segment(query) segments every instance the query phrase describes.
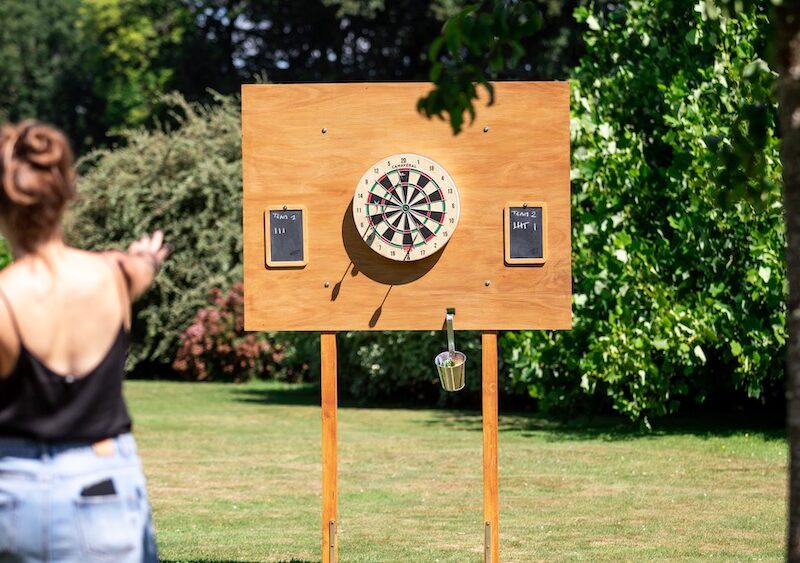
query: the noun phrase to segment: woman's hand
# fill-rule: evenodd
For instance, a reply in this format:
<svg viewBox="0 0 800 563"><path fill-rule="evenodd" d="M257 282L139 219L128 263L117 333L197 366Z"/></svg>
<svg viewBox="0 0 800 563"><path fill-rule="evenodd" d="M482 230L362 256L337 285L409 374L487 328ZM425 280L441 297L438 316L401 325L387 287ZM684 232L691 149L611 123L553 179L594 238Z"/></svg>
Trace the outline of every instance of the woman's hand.
<svg viewBox="0 0 800 563"><path fill-rule="evenodd" d="M151 235L146 235L130 244L128 251L128 255L142 257L149 261L154 273L158 272L171 251L170 245L164 245L164 236L162 230L157 230Z"/></svg>
<svg viewBox="0 0 800 563"><path fill-rule="evenodd" d="M146 235L130 244L126 253L121 253L123 268L128 279L128 284L132 300L138 298L152 283L164 262L172 250L170 245L164 243L164 236L162 230L157 230L151 235Z"/></svg>

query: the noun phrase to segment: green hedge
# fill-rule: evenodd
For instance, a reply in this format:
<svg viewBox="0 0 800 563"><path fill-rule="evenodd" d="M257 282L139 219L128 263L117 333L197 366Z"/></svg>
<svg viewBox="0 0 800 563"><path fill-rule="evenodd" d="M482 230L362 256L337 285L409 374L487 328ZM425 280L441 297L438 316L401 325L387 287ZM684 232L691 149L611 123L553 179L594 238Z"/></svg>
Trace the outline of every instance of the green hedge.
<svg viewBox="0 0 800 563"><path fill-rule="evenodd" d="M79 199L68 219L66 233L71 242L90 249L122 248L139 236L157 229L164 229L166 241L174 245L174 251L151 290L136 303L130 363L131 368L143 368L151 364L168 367L175 358L181 332L190 324L196 312L207 304L208 293L215 288L226 290L241 279L241 150L240 113L237 99L220 97L214 105L206 107L187 104L181 97L173 96L166 101L172 104L177 125L172 129L126 132L124 147L93 152L80 163Z"/></svg>

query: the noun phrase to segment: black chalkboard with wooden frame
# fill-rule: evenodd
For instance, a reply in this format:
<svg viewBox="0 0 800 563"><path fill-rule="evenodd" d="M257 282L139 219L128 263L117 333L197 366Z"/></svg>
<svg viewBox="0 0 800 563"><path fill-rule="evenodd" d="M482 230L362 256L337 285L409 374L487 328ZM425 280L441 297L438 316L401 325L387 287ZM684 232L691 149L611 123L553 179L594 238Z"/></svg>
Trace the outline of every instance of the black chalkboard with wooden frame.
<svg viewBox="0 0 800 563"><path fill-rule="evenodd" d="M264 215L264 223L266 259L266 265L271 268L292 267L302 267L308 263L308 214L305 205L281 205L269 206Z"/></svg>
<svg viewBox="0 0 800 563"><path fill-rule="evenodd" d="M547 204L543 202L513 202L507 204L504 210L504 248L505 262L510 265L540 265L546 263L548 238L547 225Z"/></svg>

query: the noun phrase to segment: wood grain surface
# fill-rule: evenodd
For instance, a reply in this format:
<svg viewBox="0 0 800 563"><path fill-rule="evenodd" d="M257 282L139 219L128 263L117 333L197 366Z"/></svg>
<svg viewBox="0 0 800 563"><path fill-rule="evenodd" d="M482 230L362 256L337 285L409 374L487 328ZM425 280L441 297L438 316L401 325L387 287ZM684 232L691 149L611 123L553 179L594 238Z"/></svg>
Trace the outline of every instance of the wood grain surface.
<svg viewBox="0 0 800 563"><path fill-rule="evenodd" d="M483 470L484 524L488 523L490 527L489 531L484 531L484 563L499 563L499 492L498 469L498 364L497 331L484 331L482 335L482 418L483 440Z"/></svg>
<svg viewBox="0 0 800 563"><path fill-rule="evenodd" d="M320 338L321 350L321 367L322 459L322 563L335 563L338 559L338 546L336 529L338 529L338 433L337 348L335 333L322 333ZM332 536L330 522L334 522L334 532Z"/></svg>
<svg viewBox="0 0 800 563"><path fill-rule="evenodd" d="M249 330L429 330L442 328L446 307L456 307L456 329L567 329L571 327L570 195L569 174L569 88L566 82L511 82L495 84L497 101L491 108L480 104L477 121L455 137L445 122L426 119L415 112L415 102L431 88L426 83L246 85L242 88L243 134L245 327ZM448 171L460 190L461 216L458 228L442 252L412 263L398 263L376 255L361 239L353 223L351 206L356 184L366 168L382 157L408 151L434 159ZM543 201L548 205L548 262L539 266L509 266L504 263L503 209L512 201ZM304 268L271 269L265 263L264 210L287 202L307 206L309 261Z"/></svg>

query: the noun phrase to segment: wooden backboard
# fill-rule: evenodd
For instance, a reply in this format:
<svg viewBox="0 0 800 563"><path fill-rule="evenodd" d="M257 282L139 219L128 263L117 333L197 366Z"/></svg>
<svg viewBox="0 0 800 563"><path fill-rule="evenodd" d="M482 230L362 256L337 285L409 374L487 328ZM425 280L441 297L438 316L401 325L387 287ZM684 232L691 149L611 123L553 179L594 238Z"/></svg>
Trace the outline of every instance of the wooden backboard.
<svg viewBox="0 0 800 563"><path fill-rule="evenodd" d="M247 85L242 86L245 326L247 330L345 331L350 330L440 330L447 307L456 308L455 326L457 330L571 329L571 270L569 152L569 88L567 82L508 82L495 84L497 103L490 107L480 104L477 121L455 137L446 122L425 119L415 111L416 101L431 88L427 83L386 83ZM457 229L441 253L413 262L396 262L375 254L361 238L351 217L354 188L369 165L395 153L417 153L440 163L455 181L460 195L461 214ZM504 209L510 204L529 201L547 203L547 261L540 265L506 265L504 259ZM270 268L266 264L265 210L285 204L302 204L307 210L307 265L293 268Z"/></svg>

